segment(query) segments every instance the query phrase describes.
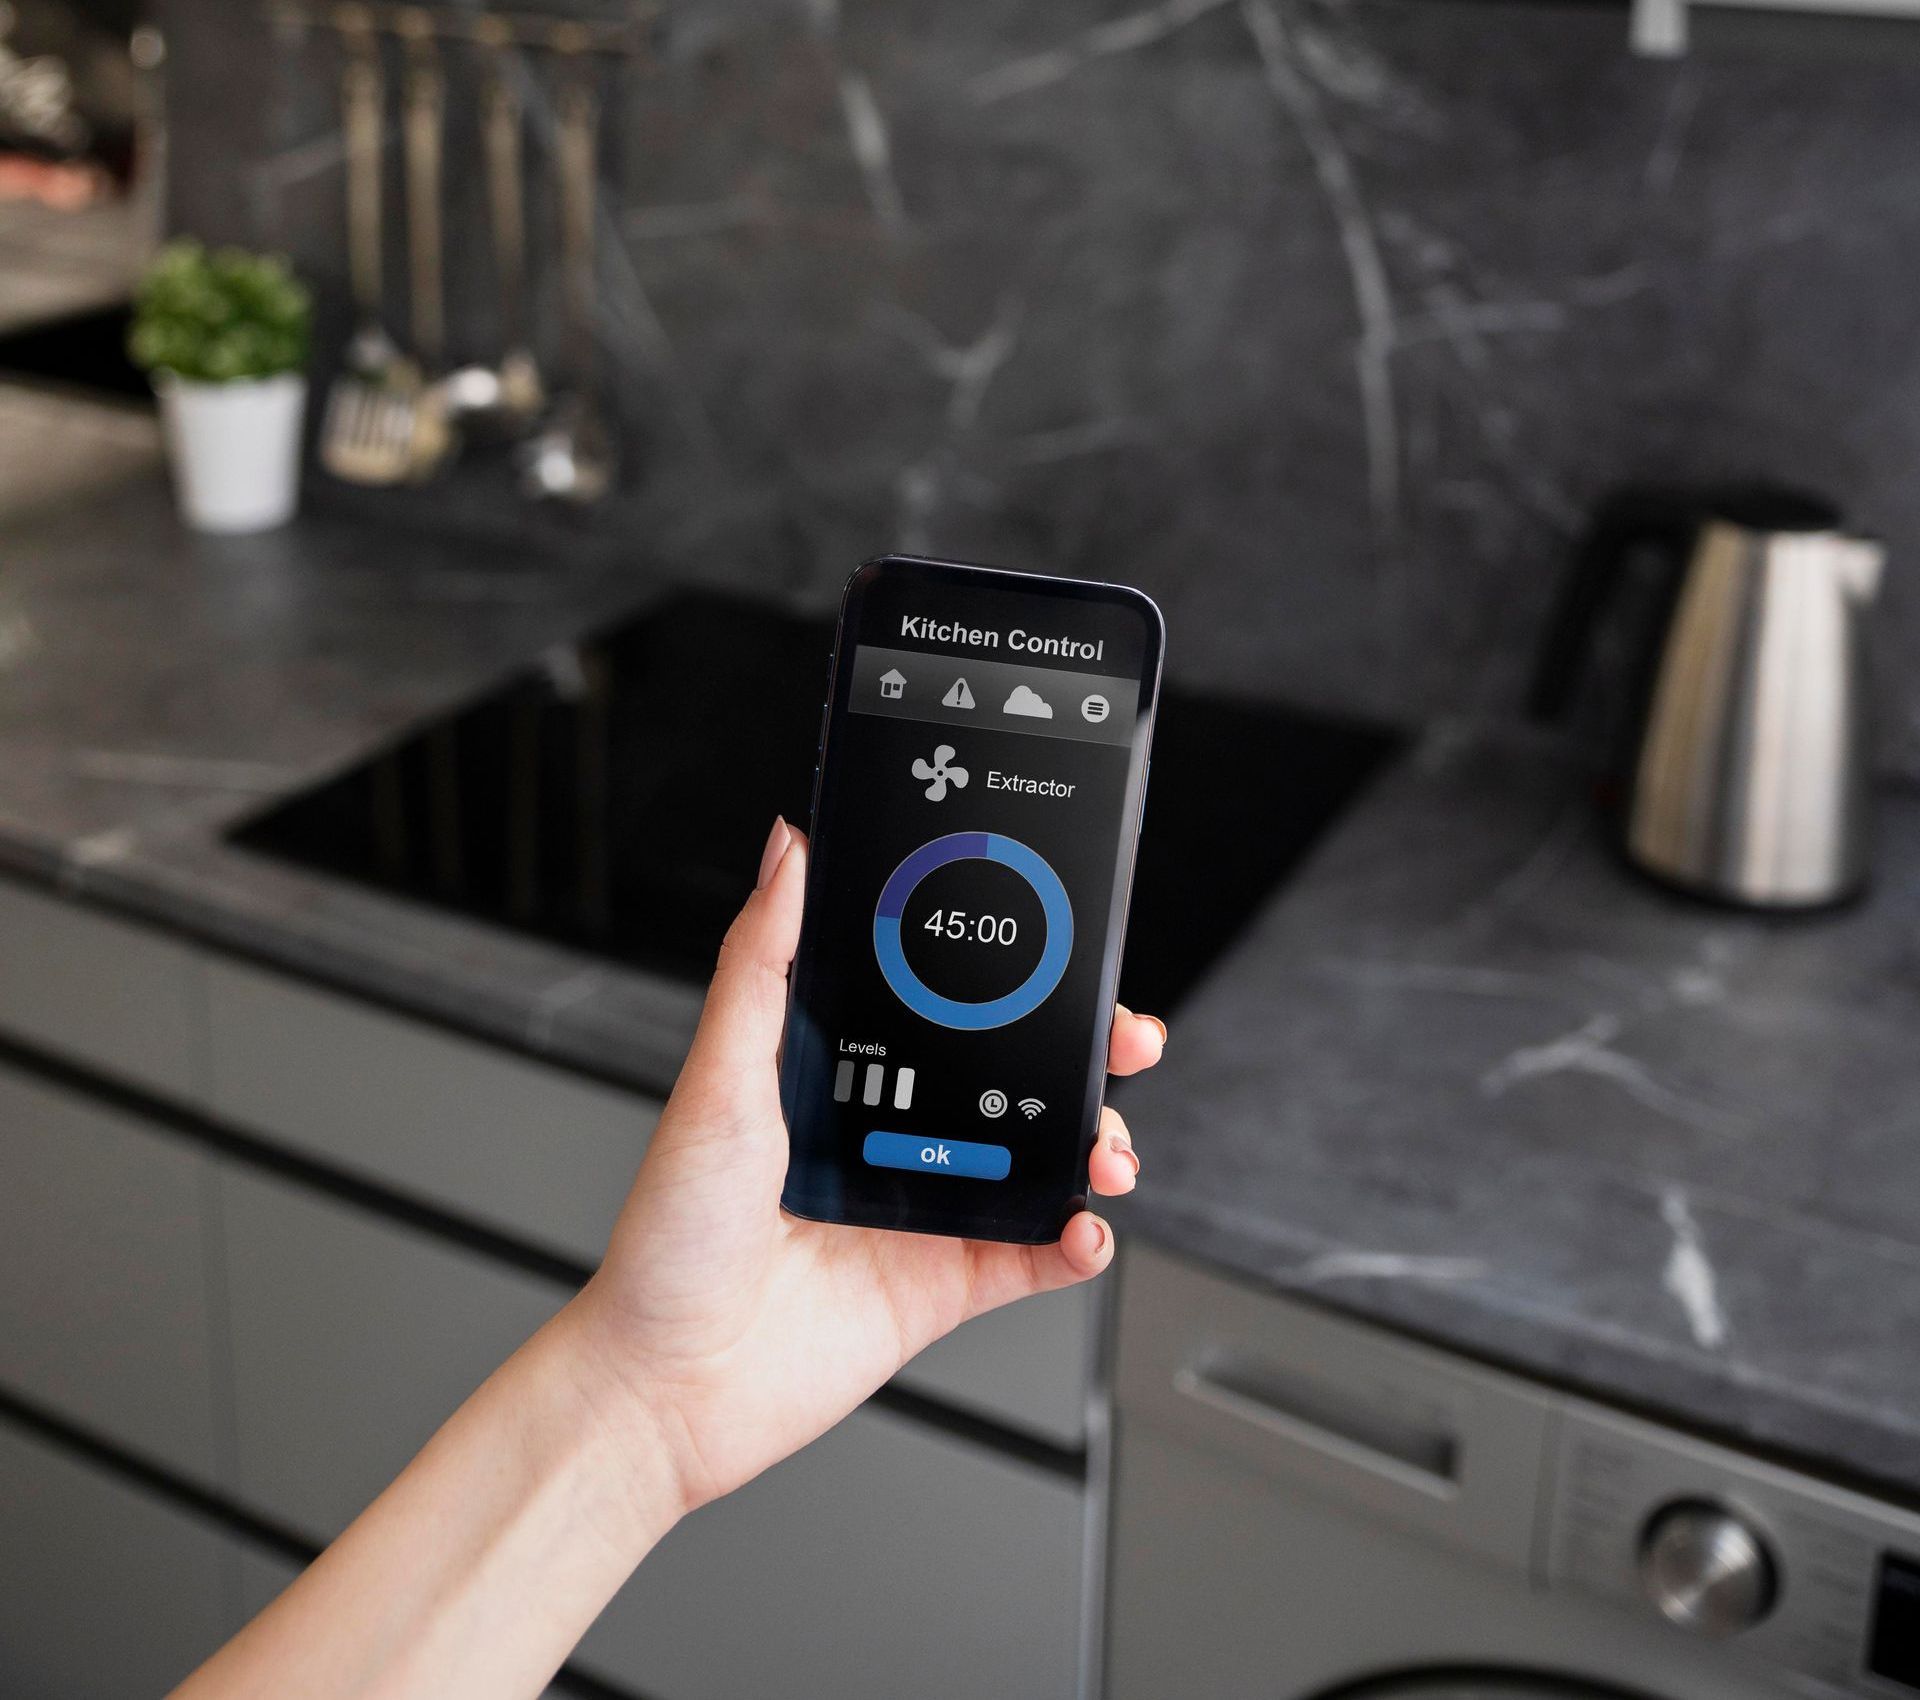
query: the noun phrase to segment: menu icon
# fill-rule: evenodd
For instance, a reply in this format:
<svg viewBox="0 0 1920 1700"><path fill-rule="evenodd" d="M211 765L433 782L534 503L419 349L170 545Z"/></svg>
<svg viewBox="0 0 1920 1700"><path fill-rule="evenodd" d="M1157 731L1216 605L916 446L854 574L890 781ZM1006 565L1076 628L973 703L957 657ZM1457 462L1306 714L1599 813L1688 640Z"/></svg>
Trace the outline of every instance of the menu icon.
<svg viewBox="0 0 1920 1700"><path fill-rule="evenodd" d="M970 710L975 707L975 700L965 677L956 679L942 699L943 705L953 709Z"/></svg>

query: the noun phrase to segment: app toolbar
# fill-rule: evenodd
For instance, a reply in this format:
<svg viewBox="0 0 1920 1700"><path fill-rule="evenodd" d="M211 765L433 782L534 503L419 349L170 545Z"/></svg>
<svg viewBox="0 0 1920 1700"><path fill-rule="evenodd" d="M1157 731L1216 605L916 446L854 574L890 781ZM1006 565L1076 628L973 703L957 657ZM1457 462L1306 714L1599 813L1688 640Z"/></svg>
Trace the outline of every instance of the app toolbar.
<svg viewBox="0 0 1920 1700"><path fill-rule="evenodd" d="M1135 680L970 658L960 658L861 645L855 650L850 709L855 712L971 726L1057 738L1115 744L1131 742L1138 698Z"/></svg>

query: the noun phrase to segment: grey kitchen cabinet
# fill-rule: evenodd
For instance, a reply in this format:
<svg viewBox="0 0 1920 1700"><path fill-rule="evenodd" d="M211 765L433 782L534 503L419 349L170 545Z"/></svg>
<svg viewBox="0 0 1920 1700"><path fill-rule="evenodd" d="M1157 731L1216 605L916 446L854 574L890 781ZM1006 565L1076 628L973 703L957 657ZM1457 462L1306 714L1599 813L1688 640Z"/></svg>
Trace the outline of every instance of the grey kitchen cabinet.
<svg viewBox="0 0 1920 1700"><path fill-rule="evenodd" d="M75 1457L54 1443L0 1420L0 1692L10 1700L116 1700L164 1694L236 1630L240 1622L237 1545L215 1526Z"/></svg>
<svg viewBox="0 0 1920 1700"><path fill-rule="evenodd" d="M159 934L120 921L66 899L0 879L0 1033L188 1104L200 1097L202 1040L201 959L189 948Z"/></svg>
<svg viewBox="0 0 1920 1700"><path fill-rule="evenodd" d="M1094 1385L1096 1345L1102 1297L1098 1282L1056 1290L978 1317L929 1347L897 1374L896 1383L1070 1449L1084 1446Z"/></svg>
<svg viewBox="0 0 1920 1700"><path fill-rule="evenodd" d="M320 1542L331 1538L384 1486L476 1386L567 1299L567 1288L373 1216L279 1178L231 1167L220 1178L225 1280L229 1289L237 1490L240 1501Z"/></svg>
<svg viewBox="0 0 1920 1700"><path fill-rule="evenodd" d="M211 1091L215 1114L237 1127L588 1265L597 1263L658 1116L661 1105L382 1010L239 964L212 961L207 968Z"/></svg>
<svg viewBox="0 0 1920 1700"><path fill-rule="evenodd" d="M217 1483L222 1475L216 1368L219 1358L208 1262L208 1211L213 1159L189 1145L155 1133L136 1118L0 1063L0 1386L62 1418L198 1481Z"/></svg>
<svg viewBox="0 0 1920 1700"><path fill-rule="evenodd" d="M586 1268L596 1260L657 1120L659 1103L297 980L211 956L59 899L0 882L0 1035L208 1116L211 1126L147 1117L127 1099L0 1061L0 1388L182 1479L211 1485L317 1542L330 1537L381 1489L472 1388L567 1299L571 1284L456 1226L462 1220ZM655 1699L760 1693L1069 1695L1078 1691L1086 1579L1086 1495L1082 1479L885 1408L867 1407L803 1454L678 1530L604 1616L580 1658L607 1680ZM1096 1330L1095 1296L1077 1289L993 1313L924 1352L898 1379L921 1394L1076 1451L1086 1438ZM225 1600L257 1610L289 1576L287 1563L236 1535L222 1536ZM369 1184L353 1200L232 1151L222 1127ZM230 1627L164 1589L153 1602L180 1630L155 1645L200 1653ZM447 1233L378 1201L382 1191L452 1217ZM107 1477L111 1490L194 1531L199 1522Z"/></svg>
<svg viewBox="0 0 1920 1700"><path fill-rule="evenodd" d="M1085 1502L1080 1482L869 1407L801 1454L674 1532L605 1614L579 1653L581 1666L657 1700L792 1694L1051 1697L1074 1694L1080 1641ZM243 1502L318 1539L329 1538L382 1487L462 1398L568 1295L562 1287L271 1177L236 1170L222 1176L222 1217L232 1310L239 1494Z"/></svg>
<svg viewBox="0 0 1920 1700"><path fill-rule="evenodd" d="M216 1114L237 1127L589 1266L597 1262L660 1111L658 1101L615 1090L358 1002L243 965L215 961L207 965L212 1098ZM921 1354L899 1377L903 1385L1073 1449L1084 1441L1097 1319L1093 1291L1074 1287L981 1318Z"/></svg>
<svg viewBox="0 0 1920 1700"><path fill-rule="evenodd" d="M587 1635L575 1659L581 1668L663 1700L780 1700L807 1694L847 1700L1069 1700L1078 1694L1086 1511L1080 1484L868 1406L740 1491L693 1514L660 1545Z"/></svg>
<svg viewBox="0 0 1920 1700"><path fill-rule="evenodd" d="M251 1537L155 1494L146 1486L0 1416L0 1694L11 1700L111 1700L163 1695L274 1599L300 1572L302 1565Z"/></svg>
<svg viewBox="0 0 1920 1700"><path fill-rule="evenodd" d="M238 1595L242 1620L249 1620L265 1609L302 1573L305 1566L279 1553L249 1544L240 1549L237 1561Z"/></svg>

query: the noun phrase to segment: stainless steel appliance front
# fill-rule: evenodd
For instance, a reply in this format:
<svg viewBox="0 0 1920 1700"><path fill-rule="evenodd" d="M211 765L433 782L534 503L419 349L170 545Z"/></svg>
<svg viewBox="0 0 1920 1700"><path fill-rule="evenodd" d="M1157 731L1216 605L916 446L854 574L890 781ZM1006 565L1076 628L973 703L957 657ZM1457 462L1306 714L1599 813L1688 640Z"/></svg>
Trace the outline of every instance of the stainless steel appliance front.
<svg viewBox="0 0 1920 1700"><path fill-rule="evenodd" d="M1110 1558L1109 1691L1114 1700L1153 1700L1178 1691L1224 1700L1464 1700L1464 1696L1568 1697L1629 1692L1662 1700L1750 1700L1763 1696L1913 1700L1920 1681L1902 1661L1920 1657L1920 1589L1891 1589L1887 1577L1920 1576L1920 1517L1885 1503L1192 1268L1159 1252L1134 1249L1124 1267L1116 1373L1116 1457Z"/></svg>

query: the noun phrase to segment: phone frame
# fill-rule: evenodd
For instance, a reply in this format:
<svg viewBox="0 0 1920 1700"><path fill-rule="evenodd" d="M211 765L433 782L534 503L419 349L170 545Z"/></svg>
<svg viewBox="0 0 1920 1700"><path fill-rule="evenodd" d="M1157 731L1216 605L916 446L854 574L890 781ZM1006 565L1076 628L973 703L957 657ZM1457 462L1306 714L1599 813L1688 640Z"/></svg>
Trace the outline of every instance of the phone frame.
<svg viewBox="0 0 1920 1700"><path fill-rule="evenodd" d="M870 592L878 580L909 575L919 584L969 593L1000 590L1078 605L1124 606L1141 617L1143 646L1121 821L1116 835L1114 892L1102 929L1098 1009L1109 1012L1091 1034L1071 1184L1059 1198L1001 1214L970 1210L929 1193L925 1204L865 1208L844 1194L830 1201L795 1185L802 1154L795 1143L782 1199L783 1209L806 1220L1026 1244L1052 1243L1088 1197L1088 1169L1104 1098L1113 1008L1123 953L1165 653L1165 621L1153 599L1132 587L906 555L889 555L867 560L850 575L841 599L812 796L810 827L816 839L807 879L807 915L788 984L786 1030L791 1036L802 986L822 945L810 927L832 859L834 822L822 841L820 816L839 731L850 711L853 654ZM798 1080L790 1074L783 1044L781 1090L791 1129Z"/></svg>

